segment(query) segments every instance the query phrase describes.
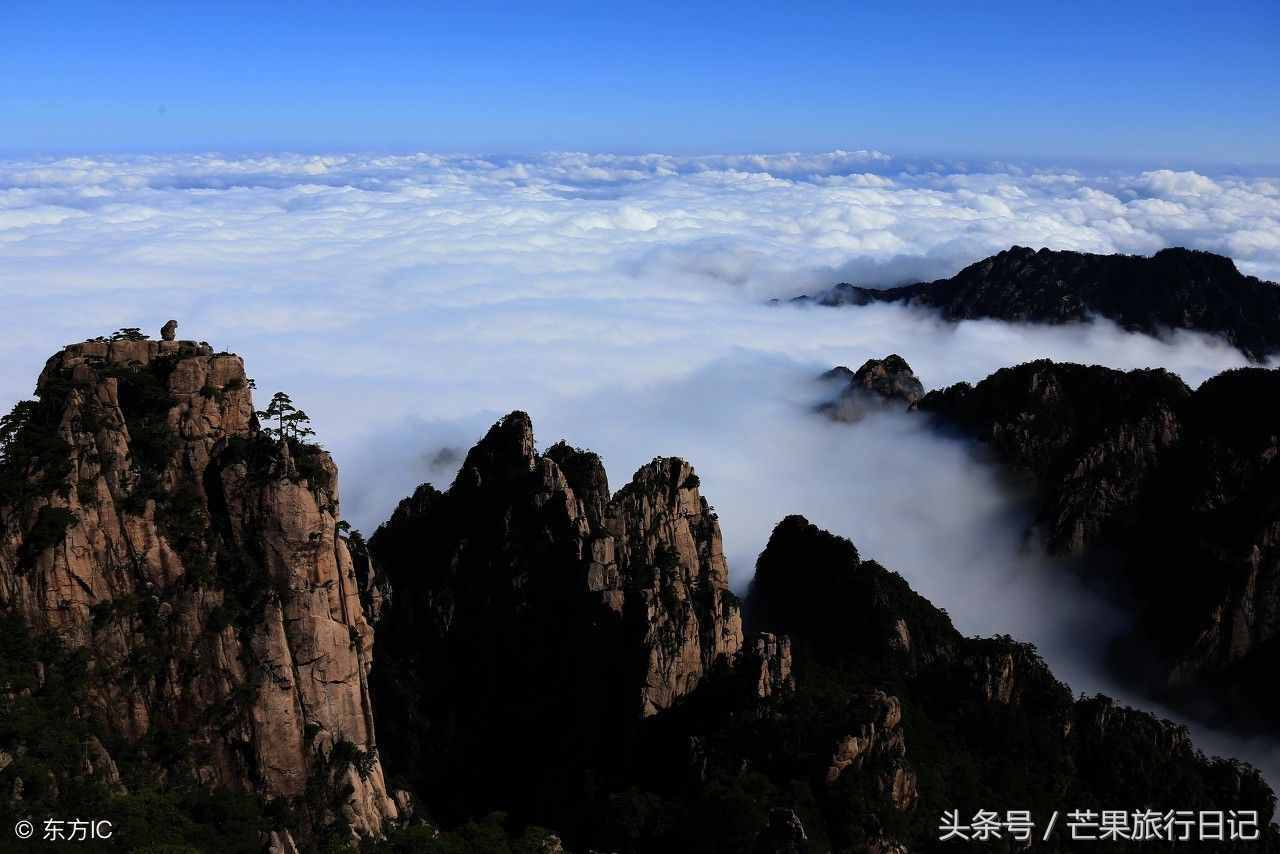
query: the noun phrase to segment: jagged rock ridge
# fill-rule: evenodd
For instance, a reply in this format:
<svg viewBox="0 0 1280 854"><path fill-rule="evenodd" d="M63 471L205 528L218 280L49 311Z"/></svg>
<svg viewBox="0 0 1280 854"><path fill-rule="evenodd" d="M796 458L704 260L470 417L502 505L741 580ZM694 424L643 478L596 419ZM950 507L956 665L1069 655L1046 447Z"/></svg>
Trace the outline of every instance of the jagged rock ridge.
<svg viewBox="0 0 1280 854"><path fill-rule="evenodd" d="M1127 330L1159 335L1170 329L1185 329L1220 335L1256 362L1280 350L1280 286L1241 274L1229 258L1207 252L1177 248L1164 249L1151 256L1103 255L1015 246L969 266L949 279L882 289L843 283L816 297L800 296L791 301L829 306L897 302L937 309L947 320L992 318L1006 321L1055 324L1084 321L1094 316L1106 317Z"/></svg>
<svg viewBox="0 0 1280 854"><path fill-rule="evenodd" d="M561 442L538 454L529 417L517 411L498 422L469 453L447 493L422 485L369 540L372 553L388 574L395 593L381 623L374 681L380 733L400 745L391 765L422 788L446 816L461 817L484 805L524 808L543 818L573 812L573 801L590 796L591 778L622 774L632 764L642 722L671 709L714 675L741 665L745 680L758 695L777 691L789 681L788 646L776 638L754 638L745 647L738 601L730 591L719 526L690 464L676 458L657 458L612 496L599 457ZM532 792L563 803L530 804Z"/></svg>
<svg viewBox="0 0 1280 854"><path fill-rule="evenodd" d="M1162 370L1121 371L1040 361L1001 370L974 386L962 384L926 395L918 407L947 425L986 442L1003 462L1034 474L1040 490L1039 523L1050 551L1078 555L1115 554L1115 559L1086 561L1102 574L1095 580L1133 605L1142 620L1129 652L1137 654L1137 638L1164 663L1151 687L1159 694L1195 704L1211 696L1207 713L1226 716L1219 722L1234 728L1275 729L1280 711L1266 675L1280 663L1280 396L1280 372L1253 368L1224 372L1192 392L1177 377ZM1149 663L1139 658L1132 663L1150 673Z"/></svg>
<svg viewBox="0 0 1280 854"><path fill-rule="evenodd" d="M374 635L364 615L346 542L340 535L337 470L329 456L315 446L269 440L259 429L241 358L189 341L148 341L136 336L71 345L50 358L40 377L35 401L20 404L5 422L5 451L0 471L0 608L25 631L54 637L86 662L85 708L74 708L84 727L131 756L131 764L169 781L248 792L266 801L292 802L308 832L376 834L397 811L384 786L366 681ZM164 742L184 745L172 756L154 745ZM112 767L109 755L93 764ZM34 692L48 687L36 678Z"/></svg>
<svg viewBox="0 0 1280 854"><path fill-rule="evenodd" d="M494 426L470 454L447 493L421 486L371 540L373 558L386 566L395 592L381 624L374 683L380 734L400 746L390 773L412 775L429 809L448 824L496 807L557 830L577 850L868 851L930 850L942 809L978 809L1013 803L1045 817L1065 801L1095 808L1122 801L1128 808L1257 809L1268 836L1260 850L1276 850L1270 791L1254 769L1197 754L1183 729L1099 697L1075 700L1032 649L1009 638L968 639L899 576L860 556L852 544L791 516L779 524L759 561L742 620L725 590L718 527L688 464L664 457L641 469L631 484L611 496L599 457L561 443L537 454L528 417L516 412Z"/></svg>

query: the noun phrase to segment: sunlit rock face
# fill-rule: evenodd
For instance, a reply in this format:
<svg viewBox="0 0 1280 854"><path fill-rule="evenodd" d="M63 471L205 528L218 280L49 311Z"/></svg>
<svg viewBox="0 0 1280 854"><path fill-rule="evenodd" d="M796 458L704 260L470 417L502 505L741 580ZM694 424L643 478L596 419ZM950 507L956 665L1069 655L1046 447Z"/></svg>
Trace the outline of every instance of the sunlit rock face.
<svg viewBox="0 0 1280 854"><path fill-rule="evenodd" d="M133 340L96 340L68 346L49 360L5 456L0 504L0 605L20 615L35 632L52 631L89 655L92 708L83 710L113 736L133 744L159 736L183 739L187 746L161 773L176 781L189 775L207 786L246 790L266 798L296 799L308 828L344 822L357 834L374 836L397 811L384 786L366 681L374 635L362 609L347 543L336 531L340 517L337 469L328 455L317 447L267 438L259 427L241 358L189 340ZM334 795L322 803L305 794L319 791Z"/></svg>
<svg viewBox="0 0 1280 854"><path fill-rule="evenodd" d="M529 417L516 411L498 422L467 456L451 488L443 494L424 484L370 540L371 551L389 576L394 595L380 625L380 647L373 681L383 735L409 747L396 764L430 791L481 792L524 802L539 786L580 791L582 768L615 770L627 765L635 731L641 721L670 709L716 673L730 670L742 656L743 636L739 604L730 590L719 525L691 465L677 458L658 458L640 469L629 484L611 496L603 466L595 454L560 443L538 454ZM752 656L758 690L766 694L788 680L780 641Z"/></svg>

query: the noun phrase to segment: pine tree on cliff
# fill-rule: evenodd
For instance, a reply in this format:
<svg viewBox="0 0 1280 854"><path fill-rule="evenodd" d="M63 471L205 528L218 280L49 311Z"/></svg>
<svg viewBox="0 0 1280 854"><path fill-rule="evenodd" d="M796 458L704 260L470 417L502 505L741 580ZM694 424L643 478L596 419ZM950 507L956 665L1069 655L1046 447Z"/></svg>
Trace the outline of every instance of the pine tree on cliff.
<svg viewBox="0 0 1280 854"><path fill-rule="evenodd" d="M279 440L290 439L301 441L316 434L310 427L310 419L305 412L295 407L289 395L283 392L277 392L273 396L266 409L255 414L266 422L275 421L276 427L267 426L262 429L264 433Z"/></svg>

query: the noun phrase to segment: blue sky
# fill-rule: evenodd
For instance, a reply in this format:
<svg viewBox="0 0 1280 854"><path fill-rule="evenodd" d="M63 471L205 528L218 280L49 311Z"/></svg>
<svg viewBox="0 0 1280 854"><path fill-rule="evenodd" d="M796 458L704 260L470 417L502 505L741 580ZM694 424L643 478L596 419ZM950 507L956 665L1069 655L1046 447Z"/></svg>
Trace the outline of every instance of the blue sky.
<svg viewBox="0 0 1280 854"><path fill-rule="evenodd" d="M269 4L41 3L10 0L0 6L0 149L8 154L167 150L408 150L514 152L561 150L679 153L877 148L894 154L1035 157L1158 164L1266 164L1280 162L1280 8L1273 2L1055 3L685 3L389 4L383 3Z"/></svg>

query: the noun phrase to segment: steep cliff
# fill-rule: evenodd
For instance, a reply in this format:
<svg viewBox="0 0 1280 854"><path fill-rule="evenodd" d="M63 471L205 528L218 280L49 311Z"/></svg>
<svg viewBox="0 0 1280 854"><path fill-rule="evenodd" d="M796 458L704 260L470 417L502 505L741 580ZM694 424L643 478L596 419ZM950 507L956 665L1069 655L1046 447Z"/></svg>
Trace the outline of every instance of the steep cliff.
<svg viewBox="0 0 1280 854"><path fill-rule="evenodd" d="M641 723L671 708L716 673L752 658L754 685L766 691L783 679L780 645L763 639L745 656L739 604L730 590L719 526L688 463L661 457L638 470L630 483L612 496L598 456L560 443L538 454L529 417L517 411L504 418L471 450L447 493L424 484L369 541L374 556L385 569L395 593L379 627L380 644L373 675L380 734L398 745L388 767L414 784L446 820L498 805L540 819L567 819L596 787L624 776L633 763Z"/></svg>
<svg viewBox="0 0 1280 854"><path fill-rule="evenodd" d="M133 770L127 780L108 774L116 787L183 786L247 793L278 808L263 824L310 834L374 835L397 811L384 786L366 680L373 644L346 541L339 535L338 471L325 451L302 442L268 438L259 428L241 358L189 341L151 341L132 335L71 345L50 358L38 381L37 400L20 403L4 422L0 468L0 610L37 641L28 663L36 675L8 700L30 704L50 690L43 675L68 660L78 661L84 676L70 714L104 749L93 764L112 767L111 755ZM0 773L5 792L30 786L32 773L73 786L77 773L33 749L34 733L10 732L3 749L30 757L23 780L16 766Z"/></svg>
<svg viewBox="0 0 1280 854"><path fill-rule="evenodd" d="M1280 660L1280 435L1280 372L1253 368L1225 372L1192 392L1176 377L1161 370L1125 372L1040 361L1002 370L973 387L963 384L928 394L918 408L989 445L1001 461L1033 475L1040 491L1040 521L1050 550L1085 556L1098 584L1132 605L1141 621L1127 650L1134 666L1150 674L1148 656L1153 653L1160 663L1153 689L1237 728L1270 728L1280 721L1280 705L1268 689L1269 673Z"/></svg>
<svg viewBox="0 0 1280 854"><path fill-rule="evenodd" d="M1106 317L1126 329L1156 335L1170 329L1186 329L1220 335L1256 362L1280 349L1280 333L1274 320L1280 315L1280 286L1241 274L1229 258L1207 252L1176 248L1163 249L1152 256L1106 255L1014 247L970 265L949 279L884 289L842 284L814 297L805 296L792 300L830 306L896 302L936 309L948 320L989 318L1008 321L1057 324L1083 321L1095 316Z"/></svg>

